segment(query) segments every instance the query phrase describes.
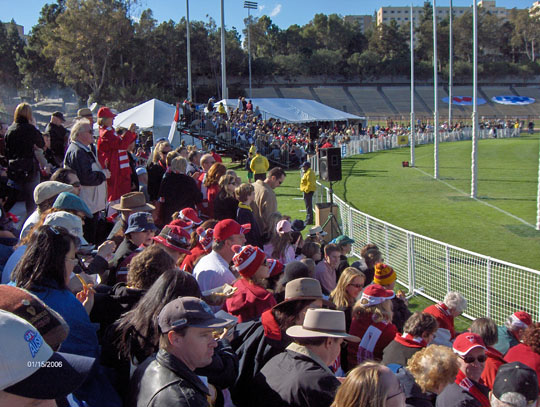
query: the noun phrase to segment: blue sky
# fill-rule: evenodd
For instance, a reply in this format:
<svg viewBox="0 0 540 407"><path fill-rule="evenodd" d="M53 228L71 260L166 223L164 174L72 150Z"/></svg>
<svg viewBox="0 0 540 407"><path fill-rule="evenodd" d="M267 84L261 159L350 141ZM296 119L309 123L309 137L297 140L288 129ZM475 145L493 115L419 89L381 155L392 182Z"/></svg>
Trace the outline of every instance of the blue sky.
<svg viewBox="0 0 540 407"><path fill-rule="evenodd" d="M355 0L260 0L259 5L259 10L253 10L253 15L258 16L265 14L271 16L273 22L282 28L295 24L303 25L310 21L316 13L330 14L335 13L342 15L355 14L372 14L378 8L382 6L406 6L410 4L410 0L388 0L383 2L379 1ZM41 0L0 0L0 21L4 22L14 20L19 24L24 26L26 35L38 19L40 11L43 5L53 1ZM177 21L186 15L186 0L140 0L139 12L147 8L152 9L155 18L159 21L165 21L170 19ZM207 20L206 14L214 18L220 25L220 0L190 0L190 20ZM225 23L228 28L235 26L240 32L244 25L243 19L247 16L247 10L243 8L243 0L225 0ZM534 0L497 0L497 6L524 8L530 7ZM458 6L472 5L471 1L463 0L454 0L453 5ZM448 6L449 0L440 0L436 2L438 6ZM423 1L414 0L412 4L421 6Z"/></svg>

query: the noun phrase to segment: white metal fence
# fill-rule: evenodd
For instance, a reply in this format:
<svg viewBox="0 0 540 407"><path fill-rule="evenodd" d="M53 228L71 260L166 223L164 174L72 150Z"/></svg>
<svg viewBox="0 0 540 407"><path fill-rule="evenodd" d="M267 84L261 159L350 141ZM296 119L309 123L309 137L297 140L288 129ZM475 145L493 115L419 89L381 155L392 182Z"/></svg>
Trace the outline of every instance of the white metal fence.
<svg viewBox="0 0 540 407"><path fill-rule="evenodd" d="M384 260L394 268L397 274L399 283L407 287L410 294L418 294L434 301L441 301L448 291L460 291L469 303L465 314L467 318L490 317L501 325L509 315L518 310L524 310L530 313L534 320L540 320L540 271L513 264L456 247L404 229L381 220L355 209L334 194L333 200L338 209L336 216L343 232L354 239L352 254L358 256L362 247L368 243L375 243L383 254ZM315 203L330 202L330 190L318 182L318 188L315 194ZM317 168L317 159L312 159L312 167ZM359 154L353 150L348 150L347 155Z"/></svg>

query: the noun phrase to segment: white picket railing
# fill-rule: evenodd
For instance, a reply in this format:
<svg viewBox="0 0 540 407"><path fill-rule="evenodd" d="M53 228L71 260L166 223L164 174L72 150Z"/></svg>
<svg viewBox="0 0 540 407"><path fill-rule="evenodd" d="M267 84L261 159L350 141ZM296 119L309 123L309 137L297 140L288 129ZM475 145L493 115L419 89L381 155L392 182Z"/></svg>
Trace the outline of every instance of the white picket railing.
<svg viewBox="0 0 540 407"><path fill-rule="evenodd" d="M518 310L528 311L535 321L540 320L540 271L510 263L463 249L401 228L362 212L352 207L334 194L333 200L338 209L336 216L344 234L355 239L352 254L358 256L362 247L368 243L375 243L383 254L384 260L396 270L398 282L408 288L409 295L416 294L421 295L433 301L441 301L448 291L460 291L469 303L465 314L470 319L489 316L499 324L503 323L509 315ZM318 188L315 194L315 203L330 203L330 190L317 181ZM317 160L313 157L311 167L317 169Z"/></svg>

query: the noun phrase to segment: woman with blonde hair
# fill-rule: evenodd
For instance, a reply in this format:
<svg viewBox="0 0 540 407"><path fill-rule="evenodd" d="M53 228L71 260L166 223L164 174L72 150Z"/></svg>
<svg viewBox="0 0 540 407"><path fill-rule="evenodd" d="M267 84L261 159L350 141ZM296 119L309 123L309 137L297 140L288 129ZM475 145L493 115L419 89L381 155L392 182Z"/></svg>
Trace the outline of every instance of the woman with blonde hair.
<svg viewBox="0 0 540 407"><path fill-rule="evenodd" d="M147 188L150 202L156 201L158 197L159 189L163 175L165 174L167 167L166 159L168 154L172 148L170 144L167 140L161 140L155 145L152 156L151 162L147 165L148 181L148 186Z"/></svg>
<svg viewBox="0 0 540 407"><path fill-rule="evenodd" d="M206 189L206 195L205 197L208 203L208 208L205 208L206 215L210 218L214 218L214 201L220 191L219 181L222 176L226 174L227 169L224 164L216 162L209 169L203 184Z"/></svg>
<svg viewBox="0 0 540 407"><path fill-rule="evenodd" d="M378 363L371 361L366 361L352 370L339 388L331 407L405 407L405 398L404 393L399 381L390 369Z"/></svg>
<svg viewBox="0 0 540 407"><path fill-rule="evenodd" d="M172 160L170 166L162 180L158 195L160 204L159 213L159 224L162 225L168 224L171 220L174 212L179 211L187 207L195 208L197 203L202 202L202 195L194 179L185 174L187 166L187 160L183 157L178 156Z"/></svg>
<svg viewBox="0 0 540 407"><path fill-rule="evenodd" d="M330 293L329 300L336 305L337 309L345 312L346 330L349 331L352 320L352 309L359 295L364 287L365 276L361 271L354 267L346 267L343 271L334 290ZM346 347L342 347L341 354L341 366L344 372L348 371L348 355Z"/></svg>
<svg viewBox="0 0 540 407"><path fill-rule="evenodd" d="M348 343L348 367L351 368L365 360L382 360L384 348L394 339L396 333L398 332L396 326L391 322L393 316L391 299L395 296L394 292L383 287L377 284L372 284L365 289L361 297L356 303L353 308L353 318L349 332L351 334L362 338L360 344L352 343Z"/></svg>
<svg viewBox="0 0 540 407"><path fill-rule="evenodd" d="M23 193L27 215L28 216L33 212L36 206L33 196L33 192L40 180L39 175L39 165L35 159L34 150L37 148L41 149L46 145L41 132L37 129L35 119L33 118L32 109L28 103L21 103L16 108L14 114L14 121L9 127L5 136L6 150L6 157L9 161L8 166L8 178L16 184L16 188Z"/></svg>
<svg viewBox="0 0 540 407"><path fill-rule="evenodd" d="M296 245L293 245L292 238L291 239L292 228L291 223L287 220L282 219L278 222L275 229L275 233L269 243L264 245L264 251L267 257L276 259L285 265L295 260L295 249Z"/></svg>
<svg viewBox="0 0 540 407"><path fill-rule="evenodd" d="M214 218L218 220L229 219L236 219L236 216L238 208L238 201L235 196L235 190L238 184L236 174L225 174L220 179L218 183L221 189L214 201Z"/></svg>

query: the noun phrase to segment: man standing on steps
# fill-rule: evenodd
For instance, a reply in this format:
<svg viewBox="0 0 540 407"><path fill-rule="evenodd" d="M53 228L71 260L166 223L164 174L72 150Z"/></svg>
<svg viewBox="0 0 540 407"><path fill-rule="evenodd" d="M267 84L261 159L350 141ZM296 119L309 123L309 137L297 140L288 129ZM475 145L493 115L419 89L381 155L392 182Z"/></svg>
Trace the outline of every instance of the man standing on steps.
<svg viewBox="0 0 540 407"><path fill-rule="evenodd" d="M47 126L44 134L49 135L50 139L50 148L52 151L57 163L62 163L64 159L64 155L67 147L68 139L68 132L64 126L65 119L62 112L57 111L51 115L51 119Z"/></svg>
<svg viewBox="0 0 540 407"><path fill-rule="evenodd" d="M252 210L260 230L267 238L269 234L269 223L270 215L278 211L277 206L277 198L274 189L281 185L287 175L281 167L274 167L269 171L265 180L263 181L259 179L252 185L254 186L255 198L251 205Z"/></svg>
<svg viewBox="0 0 540 407"><path fill-rule="evenodd" d="M305 225L313 225L313 195L316 189L316 177L315 173L311 169L311 163L307 161L302 164L301 170L302 168L303 173L300 184L300 189L303 193L303 197L306 209L306 216Z"/></svg>

